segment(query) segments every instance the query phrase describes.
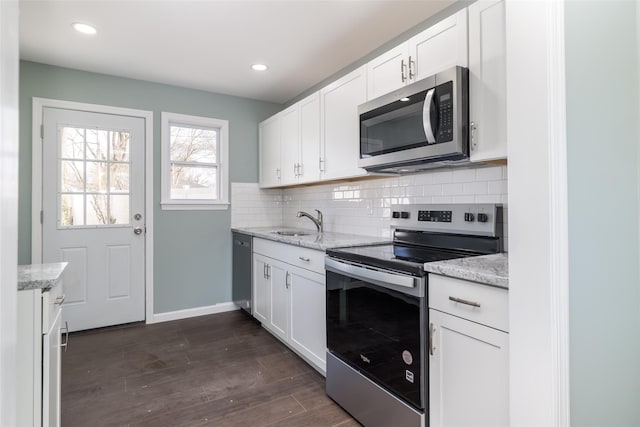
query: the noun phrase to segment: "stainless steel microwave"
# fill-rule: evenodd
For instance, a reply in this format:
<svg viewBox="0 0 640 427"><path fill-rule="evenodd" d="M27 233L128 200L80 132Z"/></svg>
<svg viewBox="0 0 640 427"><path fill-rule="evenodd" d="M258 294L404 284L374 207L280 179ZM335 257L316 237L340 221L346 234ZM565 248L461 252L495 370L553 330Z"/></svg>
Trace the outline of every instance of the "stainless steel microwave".
<svg viewBox="0 0 640 427"><path fill-rule="evenodd" d="M456 66L358 106L360 121L360 153L359 166L369 171L399 173L416 171L468 162L469 143L468 92L468 68Z"/></svg>

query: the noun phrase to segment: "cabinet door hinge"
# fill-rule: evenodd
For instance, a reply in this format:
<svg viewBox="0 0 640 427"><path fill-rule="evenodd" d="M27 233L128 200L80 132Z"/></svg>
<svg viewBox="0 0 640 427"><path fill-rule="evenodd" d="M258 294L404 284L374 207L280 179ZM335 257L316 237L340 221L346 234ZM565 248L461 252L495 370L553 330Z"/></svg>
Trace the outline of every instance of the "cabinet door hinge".
<svg viewBox="0 0 640 427"><path fill-rule="evenodd" d="M42 123L40 126L40 133L41 139L44 139L44 126Z"/></svg>
<svg viewBox="0 0 640 427"><path fill-rule="evenodd" d="M43 224L43 210L41 210L40 213L40 223Z"/></svg>

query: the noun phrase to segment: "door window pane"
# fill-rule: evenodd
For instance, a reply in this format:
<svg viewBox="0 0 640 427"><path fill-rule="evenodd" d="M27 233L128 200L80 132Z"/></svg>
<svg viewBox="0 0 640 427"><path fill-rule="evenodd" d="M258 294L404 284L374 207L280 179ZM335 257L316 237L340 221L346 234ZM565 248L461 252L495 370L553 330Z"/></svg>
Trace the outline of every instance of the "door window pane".
<svg viewBox="0 0 640 427"><path fill-rule="evenodd" d="M61 190L64 192L84 192L84 161L68 161L64 160L60 162L61 172Z"/></svg>
<svg viewBox="0 0 640 427"><path fill-rule="evenodd" d="M80 226L104 226L125 225L130 223L129 207L130 203L130 180L131 166L129 162L129 155L131 134L125 131L102 129L81 128L67 126L59 128L60 146L58 165L60 174L59 197L59 225L63 227Z"/></svg>
<svg viewBox="0 0 640 427"><path fill-rule="evenodd" d="M84 159L84 150L85 140L84 129L72 127L59 127L60 143L60 148L61 158L72 159Z"/></svg>
<svg viewBox="0 0 640 427"><path fill-rule="evenodd" d="M61 217L60 222L62 226L84 225L84 194L65 194L61 196Z"/></svg>
<svg viewBox="0 0 640 427"><path fill-rule="evenodd" d="M129 163L112 163L110 166L110 184L109 191L112 193L127 193L129 190Z"/></svg>
<svg viewBox="0 0 640 427"><path fill-rule="evenodd" d="M120 162L129 162L129 150L131 134L127 132L117 131L119 132L110 132L109 139L110 153L110 160Z"/></svg>
<svg viewBox="0 0 640 427"><path fill-rule="evenodd" d="M107 163L105 162L86 162L86 192L106 193L108 188Z"/></svg>
<svg viewBox="0 0 640 427"><path fill-rule="evenodd" d="M108 207L107 203L108 199L106 195L96 194L86 194L87 202L86 225L104 225L111 224L109 215L108 214Z"/></svg>
<svg viewBox="0 0 640 427"><path fill-rule="evenodd" d="M110 219L112 224L129 224L129 195L111 195L110 198L109 208L110 210Z"/></svg>
<svg viewBox="0 0 640 427"><path fill-rule="evenodd" d="M86 129L86 158L89 160L107 160L108 156L108 137L109 131L96 129Z"/></svg>

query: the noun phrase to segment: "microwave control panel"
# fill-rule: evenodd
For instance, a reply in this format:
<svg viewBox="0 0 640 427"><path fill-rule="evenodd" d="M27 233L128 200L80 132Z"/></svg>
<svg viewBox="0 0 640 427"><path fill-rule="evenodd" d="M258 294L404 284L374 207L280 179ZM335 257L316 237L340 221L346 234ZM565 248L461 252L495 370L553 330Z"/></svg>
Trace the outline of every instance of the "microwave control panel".
<svg viewBox="0 0 640 427"><path fill-rule="evenodd" d="M453 140L454 107L453 102L453 82L450 81L441 85L437 86L435 93L435 97L437 101L438 117L438 125L436 137L437 143L447 142Z"/></svg>

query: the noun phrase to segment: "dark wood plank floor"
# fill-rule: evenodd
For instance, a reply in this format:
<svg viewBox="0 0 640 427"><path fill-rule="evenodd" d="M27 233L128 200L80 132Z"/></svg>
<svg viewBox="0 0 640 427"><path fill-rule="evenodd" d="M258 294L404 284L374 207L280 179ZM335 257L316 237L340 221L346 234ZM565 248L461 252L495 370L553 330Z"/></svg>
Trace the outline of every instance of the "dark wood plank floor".
<svg viewBox="0 0 640 427"><path fill-rule="evenodd" d="M204 425L227 426L327 426L351 427L360 425L324 394L324 378L243 313L231 312L151 325L139 324L71 334L68 350L62 357L62 427L85 426L196 426Z"/></svg>

